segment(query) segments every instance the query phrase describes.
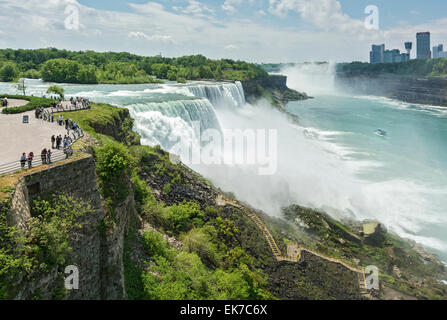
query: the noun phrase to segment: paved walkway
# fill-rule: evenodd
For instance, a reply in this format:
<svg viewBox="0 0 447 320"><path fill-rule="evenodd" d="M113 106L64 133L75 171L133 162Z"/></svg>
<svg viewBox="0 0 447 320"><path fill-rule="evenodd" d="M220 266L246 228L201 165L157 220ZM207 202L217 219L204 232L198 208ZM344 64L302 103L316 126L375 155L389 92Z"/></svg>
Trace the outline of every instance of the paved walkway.
<svg viewBox="0 0 447 320"><path fill-rule="evenodd" d="M36 157L40 156L41 151L45 148L51 148L51 136L60 134L64 136L66 131L64 126L59 126L56 122L52 123L47 122L40 119L35 119L34 110L25 113L9 115L0 114L0 164L13 162L19 160L23 152L27 154L32 151ZM25 124L23 122L23 115L29 115L29 123Z"/></svg>

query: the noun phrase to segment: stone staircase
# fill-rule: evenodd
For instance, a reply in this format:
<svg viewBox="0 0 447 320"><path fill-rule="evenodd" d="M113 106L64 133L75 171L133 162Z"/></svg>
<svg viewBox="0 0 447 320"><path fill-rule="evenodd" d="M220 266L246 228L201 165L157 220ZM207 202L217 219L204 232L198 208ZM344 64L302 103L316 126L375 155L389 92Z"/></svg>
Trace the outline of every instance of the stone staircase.
<svg viewBox="0 0 447 320"><path fill-rule="evenodd" d="M230 205L239 209L245 213L257 226L261 230L274 256L278 261L282 261L284 257L281 256L281 251L273 237L267 227L262 220L258 216L239 204L237 202L222 195L219 195L216 201L219 206Z"/></svg>
<svg viewBox="0 0 447 320"><path fill-rule="evenodd" d="M287 248L287 255L283 256L274 238L265 224L260 217L237 202L221 194L217 197L216 202L218 206L223 206L230 205L242 211L253 221L263 234L276 260L280 261L299 262L303 251L306 251L314 255L331 262L343 265L346 268L356 273L358 277L359 288L362 296L368 299L372 299L372 297L367 290L364 270L355 268L336 258L326 256L309 249L301 247L295 243L289 244Z"/></svg>

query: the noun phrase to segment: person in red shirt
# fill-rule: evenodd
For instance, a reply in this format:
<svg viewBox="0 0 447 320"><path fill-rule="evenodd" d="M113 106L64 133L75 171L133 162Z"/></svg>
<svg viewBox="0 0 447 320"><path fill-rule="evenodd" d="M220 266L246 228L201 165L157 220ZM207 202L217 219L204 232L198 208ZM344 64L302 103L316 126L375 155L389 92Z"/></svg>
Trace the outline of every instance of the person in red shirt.
<svg viewBox="0 0 447 320"><path fill-rule="evenodd" d="M30 152L28 155L28 168L31 169L32 167L32 163L34 156L33 152Z"/></svg>

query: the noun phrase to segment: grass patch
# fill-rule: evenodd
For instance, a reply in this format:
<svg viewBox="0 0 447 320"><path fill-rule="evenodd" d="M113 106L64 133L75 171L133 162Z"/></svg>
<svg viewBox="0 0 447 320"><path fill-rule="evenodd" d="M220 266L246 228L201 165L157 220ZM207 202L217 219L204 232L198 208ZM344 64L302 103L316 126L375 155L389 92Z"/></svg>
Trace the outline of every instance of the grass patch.
<svg viewBox="0 0 447 320"><path fill-rule="evenodd" d="M44 98L27 96L19 95L8 95L0 94L1 98L5 97L9 99L17 99L29 101L26 105L18 107L12 107L4 108L2 111L3 114L14 114L26 112L32 110L34 110L39 107L43 107L47 108L52 106L52 104L56 102L56 100Z"/></svg>

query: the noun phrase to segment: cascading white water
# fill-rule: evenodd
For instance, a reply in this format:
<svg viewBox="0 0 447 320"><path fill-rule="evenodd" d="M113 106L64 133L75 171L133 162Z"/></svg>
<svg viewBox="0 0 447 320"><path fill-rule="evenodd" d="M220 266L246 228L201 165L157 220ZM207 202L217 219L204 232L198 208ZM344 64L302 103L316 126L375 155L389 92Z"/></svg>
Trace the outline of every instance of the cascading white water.
<svg viewBox="0 0 447 320"><path fill-rule="evenodd" d="M193 141L200 141L193 127L194 122L200 123L200 132L209 129L215 129L220 130L220 125L215 113L214 108L207 99L188 99L186 100L179 100L160 102L145 103L133 104L128 107L132 116L135 120L135 127L137 131L142 137L143 141L150 145L160 145L168 150L172 147L173 143L169 138L180 137L186 140Z"/></svg>
<svg viewBox="0 0 447 320"><path fill-rule="evenodd" d="M243 89L242 85L239 81L234 83L217 84L213 85L206 84L187 86L190 93L197 97L207 98L214 106L235 106L239 107L243 106L245 102L245 98Z"/></svg>
<svg viewBox="0 0 447 320"><path fill-rule="evenodd" d="M143 143L150 145L160 145L168 151L175 145L175 137L181 137L182 143L201 144L198 134L203 132L208 129L216 129L221 132L221 126L216 116L216 108L226 107L229 108L238 108L244 105L245 101L243 89L240 82L235 83L218 83L220 84L207 83L189 84L185 86L170 86L155 89L156 93L182 94L194 97L178 100L170 100L159 102L137 103L128 106L132 116L135 120L135 129L142 137ZM195 130L194 124L196 122L200 123L200 131ZM145 93L149 92L145 89Z"/></svg>

